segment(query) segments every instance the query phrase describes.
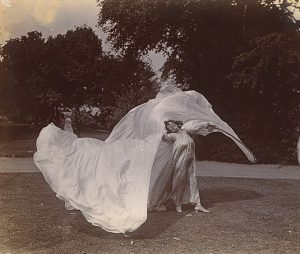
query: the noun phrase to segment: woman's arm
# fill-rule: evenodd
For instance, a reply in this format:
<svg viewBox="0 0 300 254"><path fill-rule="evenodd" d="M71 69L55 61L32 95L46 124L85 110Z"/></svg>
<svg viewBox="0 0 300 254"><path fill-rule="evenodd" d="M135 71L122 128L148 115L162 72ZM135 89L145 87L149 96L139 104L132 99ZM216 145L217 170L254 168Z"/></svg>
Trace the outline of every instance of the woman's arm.
<svg viewBox="0 0 300 254"><path fill-rule="evenodd" d="M196 138L197 136L197 131L189 129L184 129L184 130L187 134L193 138Z"/></svg>
<svg viewBox="0 0 300 254"><path fill-rule="evenodd" d="M182 129L184 129L190 136L194 136L197 134L201 134L199 135L205 136L212 132L213 132L216 127L213 123L207 122L203 122L196 120L192 120L183 125Z"/></svg>

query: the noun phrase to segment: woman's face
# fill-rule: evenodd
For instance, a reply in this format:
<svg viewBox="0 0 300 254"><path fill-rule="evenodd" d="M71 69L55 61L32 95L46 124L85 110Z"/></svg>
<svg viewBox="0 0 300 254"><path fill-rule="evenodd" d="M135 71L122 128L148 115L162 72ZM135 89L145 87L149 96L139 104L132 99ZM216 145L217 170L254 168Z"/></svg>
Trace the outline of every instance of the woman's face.
<svg viewBox="0 0 300 254"><path fill-rule="evenodd" d="M170 132L175 133L177 133L180 129L177 124L173 123L174 122L170 122L167 124L167 128L168 128Z"/></svg>

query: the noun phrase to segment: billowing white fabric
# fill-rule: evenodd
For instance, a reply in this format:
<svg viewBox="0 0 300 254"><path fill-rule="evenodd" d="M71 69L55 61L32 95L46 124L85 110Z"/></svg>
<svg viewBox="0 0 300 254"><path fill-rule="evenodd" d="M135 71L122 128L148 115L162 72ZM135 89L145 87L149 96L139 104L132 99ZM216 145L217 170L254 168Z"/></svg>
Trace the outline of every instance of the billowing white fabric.
<svg viewBox="0 0 300 254"><path fill-rule="evenodd" d="M246 154L250 160L254 161L252 154L242 143L232 129L215 114L207 100L200 94L194 91L184 92L177 88L170 86L161 90L156 98L131 110L116 126L109 137L104 141L88 138L78 138L72 133L63 131L52 124L49 125L42 130L37 140L37 151L34 155L34 161L43 174L47 182L60 199L64 200L68 209L79 209L89 222L110 232L119 233L136 230L147 218L147 204L150 199L149 192L164 173L163 171L170 159L172 145L161 140L164 129L164 121L169 119L180 120L186 123L185 129L205 135L205 127L198 128L199 123L212 123L218 128L214 131L220 131L234 140ZM164 188L163 185L156 188Z"/></svg>
<svg viewBox="0 0 300 254"><path fill-rule="evenodd" d="M132 139L125 139L110 143L106 143L97 139L83 138L77 138L74 134L63 131L51 123L41 131L37 141L37 151L34 156L34 160L37 166L42 172L47 182L60 199L64 200L68 209L74 208L80 210L89 222L110 232L121 233L137 229L147 218L147 205L148 189L150 178L152 165L157 149L155 146L159 144L162 135L152 135L144 140Z"/></svg>
<svg viewBox="0 0 300 254"><path fill-rule="evenodd" d="M246 155L251 162L255 162L255 158L251 152L242 142L237 135L227 123L222 120L213 110L211 105L203 95L195 91L183 91L173 86L167 86L159 92L156 98L131 110L116 126L107 140L109 142L117 140L122 137L135 138L144 138L154 133L161 133L164 129L164 124L163 122L170 119L183 121L185 124L183 128L194 132L197 128L199 124L210 123L218 127L212 132L220 132L232 139ZM204 128L202 128L197 131L200 135L206 135L210 133Z"/></svg>

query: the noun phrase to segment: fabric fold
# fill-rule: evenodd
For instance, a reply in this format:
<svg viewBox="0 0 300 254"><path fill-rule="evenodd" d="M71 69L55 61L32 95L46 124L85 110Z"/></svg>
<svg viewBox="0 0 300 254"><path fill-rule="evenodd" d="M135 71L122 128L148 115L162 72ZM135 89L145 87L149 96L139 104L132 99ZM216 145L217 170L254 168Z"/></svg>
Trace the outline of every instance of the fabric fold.
<svg viewBox="0 0 300 254"><path fill-rule="evenodd" d="M211 122L219 126L225 131L231 128L219 118L203 95L193 91L184 92L172 86L168 86L160 91L155 98L129 111L119 122L105 141L89 138L79 138L72 133L64 131L51 124L42 129L37 140L37 151L34 155L34 162L44 175L46 181L59 198L65 201L66 209L77 209L81 211L87 221L109 232L122 233L135 230L147 220L147 208L158 202L157 196L165 186L168 177L169 164L172 153L172 145L168 144L162 140L165 120L179 120L186 123L192 120ZM240 141L235 133L236 140Z"/></svg>

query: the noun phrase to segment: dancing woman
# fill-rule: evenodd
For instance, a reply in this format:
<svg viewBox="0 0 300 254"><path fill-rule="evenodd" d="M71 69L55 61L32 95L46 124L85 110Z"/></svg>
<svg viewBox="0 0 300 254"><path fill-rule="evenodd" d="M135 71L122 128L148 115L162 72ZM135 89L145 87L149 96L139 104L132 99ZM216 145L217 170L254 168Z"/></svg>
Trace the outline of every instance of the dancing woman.
<svg viewBox="0 0 300 254"><path fill-rule="evenodd" d="M153 209L156 211L166 211L165 203L171 198L176 206L176 212L182 212L182 204L189 204L187 203L195 204L195 211L208 212L205 208L203 208L200 202L200 198L195 171L195 144L192 138L185 129L181 129L183 122L179 121L169 120L164 122L166 131L163 134L162 140L172 145L171 146L172 153L169 161L164 168L164 174L160 176L160 180L156 184L154 188L150 189L150 194L149 196L153 198L149 201L152 206L156 204L158 205Z"/></svg>
<svg viewBox="0 0 300 254"><path fill-rule="evenodd" d="M75 134L62 130L51 124L43 128L37 140L37 151L34 155L34 162L43 174L45 179L58 198L64 201L67 209L76 209L81 211L87 221L110 232L117 233L123 233L135 230L147 220L147 211L153 204L157 206L166 183L167 175L170 162L174 165L171 196L178 206L177 210L180 211L180 205L186 203L194 203L201 208L194 167L194 142L187 132L192 132L202 135L210 134L206 124L212 122L215 127L213 131L219 131L232 139L242 150L251 162L255 162L254 157L237 136L231 128L214 113L208 101L200 94L194 91L184 92L174 87L167 87L159 92L156 98L131 110L115 127L110 135L105 141L89 138L78 138ZM181 120L184 124L178 132L162 134L165 127L163 122L169 119ZM186 176L190 179L187 185ZM160 193L152 191L157 189ZM163 178L164 182L160 183Z"/></svg>

